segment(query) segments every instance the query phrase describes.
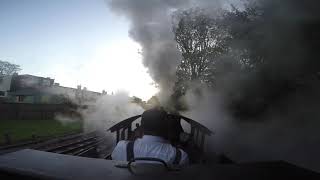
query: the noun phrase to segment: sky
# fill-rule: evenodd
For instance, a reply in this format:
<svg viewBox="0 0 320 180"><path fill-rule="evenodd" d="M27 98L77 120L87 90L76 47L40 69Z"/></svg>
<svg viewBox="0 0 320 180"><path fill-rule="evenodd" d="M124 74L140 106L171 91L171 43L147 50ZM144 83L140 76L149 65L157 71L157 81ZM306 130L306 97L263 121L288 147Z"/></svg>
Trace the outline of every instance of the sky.
<svg viewBox="0 0 320 180"><path fill-rule="evenodd" d="M79 85L86 87L90 90L100 92L104 90L110 93L118 91L126 91L132 96L136 96L146 100L157 92L153 82L142 63L142 58L139 52L140 46L128 37L129 24L128 20L113 13L109 8L105 0L0 0L0 60L8 61L20 65L22 69L21 74L30 74L39 76L52 78L62 86L71 87L75 87Z"/></svg>

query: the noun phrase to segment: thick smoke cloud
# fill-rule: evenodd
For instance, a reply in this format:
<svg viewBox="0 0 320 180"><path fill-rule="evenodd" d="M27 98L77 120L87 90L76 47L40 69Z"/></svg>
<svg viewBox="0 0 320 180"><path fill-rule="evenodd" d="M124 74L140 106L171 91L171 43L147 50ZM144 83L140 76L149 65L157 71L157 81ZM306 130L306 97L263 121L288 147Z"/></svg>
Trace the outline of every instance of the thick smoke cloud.
<svg viewBox="0 0 320 180"><path fill-rule="evenodd" d="M61 123L65 124L78 121L82 118L83 124L83 131L87 132L96 131L100 131L106 133L107 129L119 122L129 117L141 114L144 111L142 107L137 104L132 102L132 97L130 97L128 93L123 91L119 91L114 94L110 95L106 94L99 96L94 100L88 101L84 101L80 104L75 98L69 97L67 98L73 103L79 105L76 112L78 116L76 117L70 117L70 115L58 114L56 115L55 119L59 120Z"/></svg>
<svg viewBox="0 0 320 180"><path fill-rule="evenodd" d="M175 67L179 64L180 56L176 48L176 44L174 41L173 35L171 31L171 25L169 16L170 11L174 8L179 8L186 3L184 0L170 1L153 1L139 0L137 1L125 0L119 1L112 1L111 4L112 9L124 15L129 18L131 22L130 37L139 43L142 47L143 63L148 69L151 76L160 86L163 89L172 87L175 77Z"/></svg>
<svg viewBox="0 0 320 180"><path fill-rule="evenodd" d="M190 106L190 111L186 114L201 121L217 132L212 139L210 146L214 152L222 152L236 161L279 160L284 160L313 170L320 171L320 159L318 155L320 148L319 142L320 114L318 110L320 104L319 100L320 80L319 75L320 69L318 55L319 46L316 42L319 40L320 14L316 8L318 4L313 1L259 1L264 9L264 21L257 25L249 24L251 32L263 34L260 39L235 39L233 46L240 49L253 47L259 53L263 55L265 62L254 71L247 73L235 71L219 78L217 88L213 91L200 87L202 94L198 95L194 94L192 88L186 95L187 102ZM229 107L231 105L237 104L236 109L240 109L242 113L254 112L254 116L245 114L244 118L233 114ZM248 28L239 23L238 28Z"/></svg>
<svg viewBox="0 0 320 180"><path fill-rule="evenodd" d="M320 114L318 110L319 104L319 62L318 58L320 23L320 17L316 1L300 1L296 0L274 1L260 0L255 2L266 9L265 19L257 26L250 24L249 31L264 34L263 38L255 39L238 39L232 45L236 48L254 48L265 57L266 62L255 71L251 73L244 74L233 72L217 80L218 87L214 90L196 84L186 93L186 98L190 111L185 114L205 124L216 133L211 139L209 146L213 152L222 152L236 161L267 160L285 160L309 168L320 171L320 159L318 155L320 148L318 134ZM175 79L176 66L181 62L181 56L176 47L171 29L171 13L176 10L187 9L196 6L207 10L213 14L216 9L223 8L230 2L220 1L182 1L120 0L115 0L110 2L111 7L114 11L127 17L131 23L130 36L142 46L143 61L153 79L159 84L162 93L170 95ZM247 110L253 108L262 109L257 115L244 121L237 118L227 108L230 102L238 103L238 107ZM241 6L241 1L230 1L234 4ZM265 102L266 106L261 106L261 100ZM202 93L192 93L200 89ZM239 28L243 27L239 22ZM229 58L229 54L224 55Z"/></svg>
<svg viewBox="0 0 320 180"><path fill-rule="evenodd" d="M311 86L312 90L295 92L270 108L260 116L247 121L242 121L234 117L228 110L224 108L226 102L222 91L213 91L203 87L201 97L190 90L186 96L187 103L190 105L190 111L183 113L187 116L196 119L214 131L215 133L209 140L207 145L208 151L218 154L224 154L237 162L283 160L297 165L315 170L320 172L318 153L320 149L318 142L320 141L318 130L320 126L319 120L320 114L318 111L319 103L317 99L320 98L319 94L320 86Z"/></svg>
<svg viewBox="0 0 320 180"><path fill-rule="evenodd" d="M185 0L134 0L136 1L128 0L114 0L109 2L111 9L115 12L121 15L125 15L130 20L131 24L129 34L131 38L139 43L142 47L143 63L147 67L150 74L153 79L160 87L161 99L163 101L172 94L172 88L175 82L176 67L180 64L181 59L181 55L176 47L176 43L174 40L174 35L172 32L172 12L178 9L185 9L194 6L203 6L220 7L221 4L219 0L208 1L204 0L199 1Z"/></svg>

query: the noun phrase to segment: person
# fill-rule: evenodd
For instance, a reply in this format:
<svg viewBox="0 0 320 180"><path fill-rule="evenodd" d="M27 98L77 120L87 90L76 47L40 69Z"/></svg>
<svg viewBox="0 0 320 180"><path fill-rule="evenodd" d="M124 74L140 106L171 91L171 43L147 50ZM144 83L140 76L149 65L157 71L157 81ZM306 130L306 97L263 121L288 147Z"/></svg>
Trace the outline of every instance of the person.
<svg viewBox="0 0 320 180"><path fill-rule="evenodd" d="M133 158L138 157L156 158L164 161L170 165L188 165L189 161L187 153L181 149L171 145L168 139L168 122L167 113L161 109L153 108L144 112L141 117L141 123L142 137L137 139L134 141L119 141L112 153L111 157L114 160L124 161L128 161Z"/></svg>

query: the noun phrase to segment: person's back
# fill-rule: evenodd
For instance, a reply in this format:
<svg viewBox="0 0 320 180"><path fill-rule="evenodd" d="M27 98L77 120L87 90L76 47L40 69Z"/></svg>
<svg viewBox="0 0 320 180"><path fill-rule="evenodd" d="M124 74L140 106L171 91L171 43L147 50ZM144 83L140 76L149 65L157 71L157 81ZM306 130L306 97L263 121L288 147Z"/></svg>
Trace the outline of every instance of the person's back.
<svg viewBox="0 0 320 180"><path fill-rule="evenodd" d="M143 137L138 139L134 142L133 151L134 157L148 157L157 158L165 161L166 163L171 164L175 164L184 165L188 164L188 155L182 150L171 145L169 142L162 138L157 136L144 135ZM112 159L122 161L127 161L127 148L129 141L120 141L117 145L112 154ZM180 152L180 157L176 157L179 152L178 153L175 151L179 150Z"/></svg>
<svg viewBox="0 0 320 180"><path fill-rule="evenodd" d="M175 164L184 165L188 164L188 155L182 150L171 145L169 141L166 139L167 135L166 113L163 111L155 109L145 111L142 115L141 125L144 133L143 137L131 142L129 141L120 141L115 148L112 154L112 159L117 160L123 161L127 161L131 158L136 157L142 157L157 158L162 160L169 164ZM132 157L127 157L131 154Z"/></svg>

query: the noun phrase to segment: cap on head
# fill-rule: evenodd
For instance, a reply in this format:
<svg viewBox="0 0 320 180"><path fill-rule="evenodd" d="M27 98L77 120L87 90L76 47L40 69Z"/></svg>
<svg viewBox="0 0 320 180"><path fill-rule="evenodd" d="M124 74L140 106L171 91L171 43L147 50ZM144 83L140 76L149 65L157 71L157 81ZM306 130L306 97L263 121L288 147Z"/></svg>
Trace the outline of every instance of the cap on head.
<svg viewBox="0 0 320 180"><path fill-rule="evenodd" d="M152 108L154 109L147 110L143 112L141 119L141 124L144 134L151 135L160 136L166 138L167 138L168 132L167 114L164 110L156 108Z"/></svg>

